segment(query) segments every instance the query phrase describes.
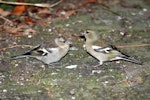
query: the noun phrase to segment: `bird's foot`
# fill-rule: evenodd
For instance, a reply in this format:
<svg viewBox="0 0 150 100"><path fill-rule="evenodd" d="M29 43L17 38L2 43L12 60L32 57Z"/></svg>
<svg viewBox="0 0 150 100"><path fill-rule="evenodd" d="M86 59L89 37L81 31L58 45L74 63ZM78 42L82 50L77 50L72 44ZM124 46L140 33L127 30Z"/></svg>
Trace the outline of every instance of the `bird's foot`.
<svg viewBox="0 0 150 100"><path fill-rule="evenodd" d="M93 66L93 68L96 68L100 66L100 64L96 64L98 65Z"/></svg>
<svg viewBox="0 0 150 100"><path fill-rule="evenodd" d="M48 64L46 65L50 68L54 68L55 67L54 63L52 64Z"/></svg>
<svg viewBox="0 0 150 100"><path fill-rule="evenodd" d="M100 62L98 63L100 64L96 64L98 65L92 66L95 68L100 66L104 63Z"/></svg>

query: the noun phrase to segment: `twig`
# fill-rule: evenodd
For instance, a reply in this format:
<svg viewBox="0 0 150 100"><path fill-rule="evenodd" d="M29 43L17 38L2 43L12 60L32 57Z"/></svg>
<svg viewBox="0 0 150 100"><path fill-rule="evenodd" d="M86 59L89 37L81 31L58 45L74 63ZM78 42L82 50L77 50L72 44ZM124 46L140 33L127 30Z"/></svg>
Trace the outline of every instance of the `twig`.
<svg viewBox="0 0 150 100"><path fill-rule="evenodd" d="M0 51L5 51L7 49L18 47L28 47L32 48L34 46L28 45L13 45L15 46L4 47L6 48L1 48Z"/></svg>
<svg viewBox="0 0 150 100"><path fill-rule="evenodd" d="M0 16L0 18L8 22L12 23L13 22L8 19L2 16Z"/></svg>
<svg viewBox="0 0 150 100"><path fill-rule="evenodd" d="M28 3L14 2L9 2L0 0L0 3L8 4L17 5L21 5L34 6L41 7L45 8L43 7L47 8L51 8L57 5L63 1L61 0L55 3L50 5L50 4L43 3L37 4L39 3L36 4Z"/></svg>
<svg viewBox="0 0 150 100"><path fill-rule="evenodd" d="M135 45L123 46L115 46L118 48L128 48L139 47L150 46L150 44L141 44L139 45Z"/></svg>
<svg viewBox="0 0 150 100"><path fill-rule="evenodd" d="M110 9L105 6L103 6L103 9L108 11L115 15L122 17L124 16L122 16L118 13Z"/></svg>
<svg viewBox="0 0 150 100"><path fill-rule="evenodd" d="M139 45L135 45L123 46L115 46L118 48L128 48L139 47L150 46L150 44L141 44ZM31 48L35 46L27 45L13 45L15 46L11 46L4 48L0 49L1 52L1 50L4 51L7 49L18 47L30 47Z"/></svg>

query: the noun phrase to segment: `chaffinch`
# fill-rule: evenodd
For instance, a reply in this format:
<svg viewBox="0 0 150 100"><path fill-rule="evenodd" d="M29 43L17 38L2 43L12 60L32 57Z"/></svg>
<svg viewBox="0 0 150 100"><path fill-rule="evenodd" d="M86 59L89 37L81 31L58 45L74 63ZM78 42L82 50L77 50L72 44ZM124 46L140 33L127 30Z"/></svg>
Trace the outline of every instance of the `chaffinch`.
<svg viewBox="0 0 150 100"><path fill-rule="evenodd" d="M98 36L95 31L90 30L87 30L81 34L84 35L86 39L85 44L85 48L88 53L94 57L99 60L99 65L101 65L105 62L111 61L122 60L123 60L137 64L142 65L143 63L135 59L134 59L127 55L123 53L114 46L110 45L111 46L105 47L97 46L93 45L95 41L96 42L99 39Z"/></svg>
<svg viewBox="0 0 150 100"><path fill-rule="evenodd" d="M58 37L60 38L56 38L55 41L55 42L58 47L54 48L42 48L41 45L39 45L30 50L23 54L15 56L12 56L11 59L17 59L21 58L28 57L34 58L43 62L44 63L49 65L50 64L58 61L62 58L68 53L70 46L71 42L70 41L66 41L63 37Z"/></svg>

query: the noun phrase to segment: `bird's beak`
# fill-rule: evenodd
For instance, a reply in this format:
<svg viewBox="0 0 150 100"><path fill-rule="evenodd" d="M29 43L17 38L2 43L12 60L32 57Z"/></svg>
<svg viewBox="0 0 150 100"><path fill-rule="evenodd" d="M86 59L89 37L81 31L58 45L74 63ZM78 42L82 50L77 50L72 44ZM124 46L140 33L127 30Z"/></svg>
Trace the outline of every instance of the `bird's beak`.
<svg viewBox="0 0 150 100"><path fill-rule="evenodd" d="M64 43L71 45L72 43L71 39L69 39Z"/></svg>
<svg viewBox="0 0 150 100"><path fill-rule="evenodd" d="M71 40L70 39L66 41L66 45L67 43L70 47L74 47L73 46L72 44L73 44Z"/></svg>
<svg viewBox="0 0 150 100"><path fill-rule="evenodd" d="M86 31L80 31L79 34L80 35L72 34L73 37L80 38L84 38L85 32Z"/></svg>
<svg viewBox="0 0 150 100"><path fill-rule="evenodd" d="M86 33L86 31L82 31L80 32L81 36L84 36Z"/></svg>
<svg viewBox="0 0 150 100"><path fill-rule="evenodd" d="M85 36L83 36L87 33L84 31L80 31L80 35L77 37L81 38L85 38Z"/></svg>

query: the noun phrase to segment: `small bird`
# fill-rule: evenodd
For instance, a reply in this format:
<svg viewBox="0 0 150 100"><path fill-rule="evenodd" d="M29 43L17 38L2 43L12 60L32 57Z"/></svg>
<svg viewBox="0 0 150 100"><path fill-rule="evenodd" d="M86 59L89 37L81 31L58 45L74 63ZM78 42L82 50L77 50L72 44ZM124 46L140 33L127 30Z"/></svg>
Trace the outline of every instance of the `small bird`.
<svg viewBox="0 0 150 100"><path fill-rule="evenodd" d="M123 60L137 64L142 65L143 63L135 59L134 59L127 55L123 53L117 48L115 46L111 45L107 47L102 47L93 45L95 41L96 42L99 39L98 36L95 31L89 30L84 31L86 32L80 33L86 38L85 47L86 51L94 57L99 60L99 65L101 65L105 62L113 61L122 60Z"/></svg>
<svg viewBox="0 0 150 100"><path fill-rule="evenodd" d="M58 61L62 59L60 58L62 58L68 53L70 46L71 42L70 41L66 41L63 37L58 37L60 38L56 38L55 41L55 42L58 47L54 48L42 48L41 45L39 45L30 50L23 54L15 56L13 56L10 58L14 60L15 59L16 59L28 57L34 58L41 61L45 64L50 65L50 64Z"/></svg>

